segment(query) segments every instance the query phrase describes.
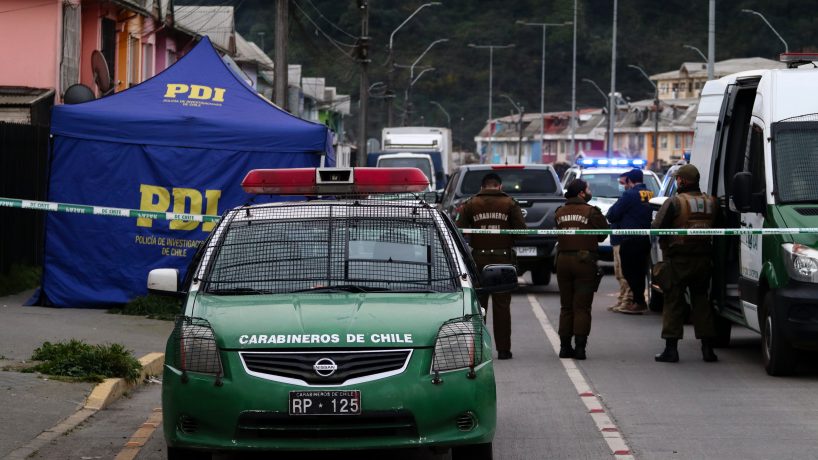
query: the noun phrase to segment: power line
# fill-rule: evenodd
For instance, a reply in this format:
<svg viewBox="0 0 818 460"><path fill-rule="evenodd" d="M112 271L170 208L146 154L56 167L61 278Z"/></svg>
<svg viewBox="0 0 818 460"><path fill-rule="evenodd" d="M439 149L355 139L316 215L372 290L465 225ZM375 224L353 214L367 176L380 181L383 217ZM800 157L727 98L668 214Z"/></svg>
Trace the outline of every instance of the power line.
<svg viewBox="0 0 818 460"><path fill-rule="evenodd" d="M316 7L314 3L310 0L306 0L319 15L322 19L338 31L353 39L357 39L357 37L340 28L341 27L327 18L322 13L319 8Z"/></svg>
<svg viewBox="0 0 818 460"><path fill-rule="evenodd" d="M317 31L345 56L345 57L354 61L355 59L349 53L341 47L344 46L351 48L356 48L358 45L352 45L336 41L336 40L331 37L322 29L312 19L297 2L294 1L293 3L296 7L313 26L315 26Z"/></svg>

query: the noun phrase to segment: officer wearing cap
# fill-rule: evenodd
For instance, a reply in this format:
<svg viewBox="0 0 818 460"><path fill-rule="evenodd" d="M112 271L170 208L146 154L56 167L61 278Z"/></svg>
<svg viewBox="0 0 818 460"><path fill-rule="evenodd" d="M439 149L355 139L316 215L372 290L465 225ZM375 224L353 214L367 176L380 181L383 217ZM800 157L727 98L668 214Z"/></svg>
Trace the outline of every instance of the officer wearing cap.
<svg viewBox="0 0 818 460"><path fill-rule="evenodd" d="M651 224L652 212L649 202L653 195L643 182L643 172L639 169L633 169L620 175L619 182L626 190L622 195L609 209L606 216L610 223L621 229L649 229ZM629 314L642 314L648 310L644 295L646 274L651 244L649 236L633 235L626 235L618 238L620 256L623 273L632 293L632 302L614 309L613 311Z"/></svg>
<svg viewBox="0 0 818 460"><path fill-rule="evenodd" d="M591 326L591 309L594 295L599 283L597 262L598 258L598 243L605 240L606 235L558 235L557 275L561 306L559 322L560 349L559 358L586 359L586 345ZM586 203L592 199L592 193L587 183L580 179L575 179L567 186L565 195L567 202L557 210L555 214L558 229L608 229L609 225L599 208ZM572 337L575 341L575 348L571 345Z"/></svg>
<svg viewBox="0 0 818 460"><path fill-rule="evenodd" d="M457 219L457 225L462 228L499 229L527 229L520 206L514 199L502 191L502 179L498 174L488 173L482 179L480 191L465 203ZM474 234L469 236L473 258L479 271L489 264L516 264L516 257L512 249L515 237L511 235ZM511 293L496 293L491 295L494 337L499 359L511 359ZM488 310L488 294L479 298L482 308Z"/></svg>
<svg viewBox="0 0 818 460"><path fill-rule="evenodd" d="M663 266L662 281L664 296L662 337L666 343L664 351L654 357L657 362L679 362L678 341L683 338L683 325L685 321L685 291L689 289L695 335L700 340L703 360L711 363L718 360L711 343L716 336L713 313L708 298L708 294L712 269L712 236L673 235L660 237L660 242L665 262ZM717 217L718 207L715 198L701 192L699 185L699 172L695 166L687 164L679 168L676 174L677 194L664 202L651 225L654 229L668 228L689 229L713 228Z"/></svg>

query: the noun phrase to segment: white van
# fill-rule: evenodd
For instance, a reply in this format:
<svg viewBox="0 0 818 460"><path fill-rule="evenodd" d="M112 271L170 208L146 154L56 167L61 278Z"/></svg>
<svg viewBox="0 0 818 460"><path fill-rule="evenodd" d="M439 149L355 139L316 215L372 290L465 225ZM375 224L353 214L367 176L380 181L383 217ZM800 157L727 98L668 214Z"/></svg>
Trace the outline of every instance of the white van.
<svg viewBox="0 0 818 460"><path fill-rule="evenodd" d="M788 54L781 57L791 68L742 72L707 82L702 91L696 122L696 132L690 162L700 170L702 191L717 197L720 203L724 228L791 228L818 227L818 70L810 61L818 61L818 55ZM715 237L715 262L711 298L719 313L720 342L729 343L731 323L738 324L761 333L764 365L770 375L785 375L795 370L795 348L818 349L818 234L786 234L767 236Z"/></svg>

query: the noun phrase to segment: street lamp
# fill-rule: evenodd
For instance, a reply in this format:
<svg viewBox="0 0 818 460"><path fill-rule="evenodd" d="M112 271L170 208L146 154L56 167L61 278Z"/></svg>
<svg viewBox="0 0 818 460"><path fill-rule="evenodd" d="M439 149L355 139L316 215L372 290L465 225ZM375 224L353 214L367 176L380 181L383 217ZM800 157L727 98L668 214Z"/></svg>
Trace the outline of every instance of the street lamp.
<svg viewBox="0 0 818 460"><path fill-rule="evenodd" d="M655 108L654 138L653 141L654 156L653 161L658 160L658 136L659 114L659 104L658 89L656 84L652 81L644 70L640 67L636 65L628 65L628 67L638 70L648 81L654 88L655 96L654 102Z"/></svg>
<svg viewBox="0 0 818 460"><path fill-rule="evenodd" d="M522 163L522 148L523 126L523 117L524 111L523 107L519 105L509 96L505 94L501 94L501 96L507 99L518 112L519 116L518 127L518 135L517 158L517 163ZM506 165L508 162L506 159Z"/></svg>
<svg viewBox="0 0 818 460"><path fill-rule="evenodd" d="M388 73L388 87L386 91L387 96L389 96L389 92L391 88L393 56L393 47L394 37L396 33L418 13L423 9L430 6L439 6L443 4L440 2L429 2L421 5L412 13L397 27L391 32L389 39L387 65L389 66ZM388 126L392 126L392 97L387 97L387 122Z"/></svg>
<svg viewBox="0 0 818 460"><path fill-rule="evenodd" d="M440 109L443 112L447 119L447 127L451 129L451 118L449 114L441 104L436 101L430 101L430 104L434 105Z"/></svg>
<svg viewBox="0 0 818 460"><path fill-rule="evenodd" d="M478 45L471 43L467 46L477 49L489 49L490 53L489 93L488 106L489 139L488 144L488 150L487 154L490 154L493 131L491 123L492 123L492 100L493 78L493 57L494 49L505 49L514 47L516 44L500 45Z"/></svg>
<svg viewBox="0 0 818 460"><path fill-rule="evenodd" d="M605 101L605 105L608 106L609 98L593 80L586 78L582 78L582 81L591 84L599 93ZM609 137L607 119L606 122L606 139L610 138ZM608 109L605 110L608 112Z"/></svg>
<svg viewBox="0 0 818 460"><path fill-rule="evenodd" d="M546 45L546 33L547 27L552 26L556 27L570 25L574 23L570 21L562 23L536 23L521 21L519 20L515 22L520 25L542 27L542 46L541 69L541 86L540 109L540 122L541 126L540 133L540 155L543 156L544 134L544 103L545 81L545 67Z"/></svg>
<svg viewBox="0 0 818 460"><path fill-rule="evenodd" d="M788 47L787 43L777 31L769 22L762 13L754 10L748 9L743 9L740 11L744 13L753 14L759 16L764 22L774 33L778 38L785 46L785 53L789 52L788 51Z"/></svg>
<svg viewBox="0 0 818 460"><path fill-rule="evenodd" d="M440 43L449 41L449 39L439 39L432 42L418 57L410 66L410 80L414 79L414 68L427 52L433 47L437 44Z"/></svg>
<svg viewBox="0 0 818 460"><path fill-rule="evenodd" d="M682 46L685 48L690 49L694 51L700 55L705 62L708 62L708 59L700 49L696 47L691 45L683 44Z"/></svg>
<svg viewBox="0 0 818 460"><path fill-rule="evenodd" d="M405 91L404 104L404 112L402 125L406 127L406 123L409 118L410 107L408 102L409 98L408 95L415 83L427 72L436 70L434 67L429 67L422 70L414 79L410 81L409 85Z"/></svg>

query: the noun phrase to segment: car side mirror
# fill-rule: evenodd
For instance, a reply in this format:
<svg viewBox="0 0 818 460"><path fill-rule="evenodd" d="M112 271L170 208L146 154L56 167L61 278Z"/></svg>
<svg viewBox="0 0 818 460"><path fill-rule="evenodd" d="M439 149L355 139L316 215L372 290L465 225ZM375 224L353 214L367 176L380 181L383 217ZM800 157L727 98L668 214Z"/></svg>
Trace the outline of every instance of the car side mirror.
<svg viewBox="0 0 818 460"><path fill-rule="evenodd" d="M484 267L480 275L480 284L479 293L484 294L509 292L515 290L518 286L518 276L515 266L510 264L491 264Z"/></svg>
<svg viewBox="0 0 818 460"><path fill-rule="evenodd" d="M149 293L166 296L183 297L185 293L179 291L179 273L178 269L162 268L151 270L148 275L147 286Z"/></svg>
<svg viewBox="0 0 818 460"><path fill-rule="evenodd" d="M742 213L747 212L751 212L752 196L752 173L748 172L739 172L734 175L730 188L730 207L732 211Z"/></svg>

